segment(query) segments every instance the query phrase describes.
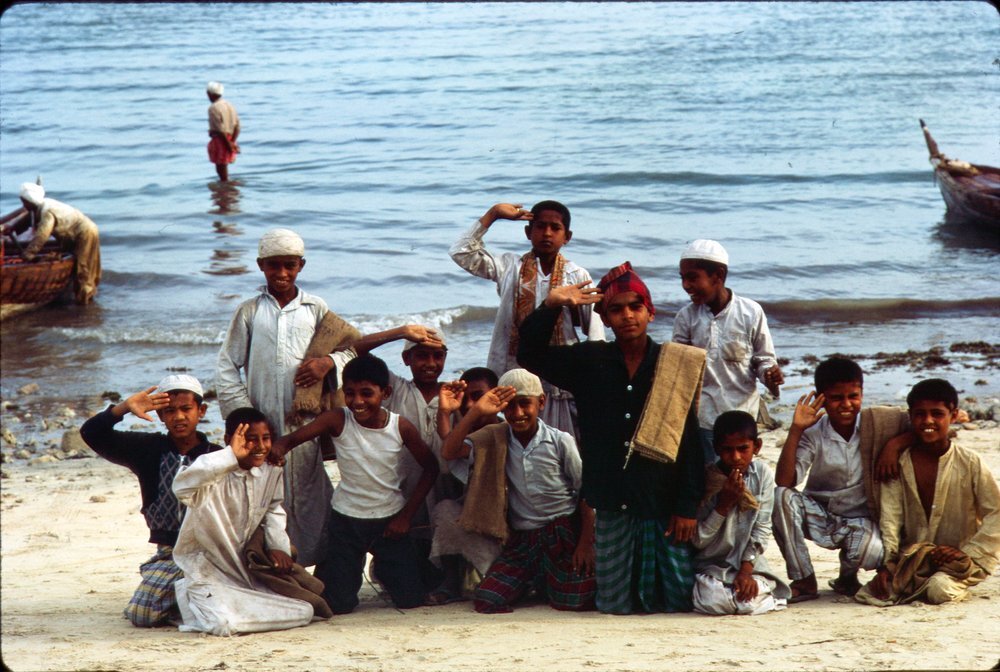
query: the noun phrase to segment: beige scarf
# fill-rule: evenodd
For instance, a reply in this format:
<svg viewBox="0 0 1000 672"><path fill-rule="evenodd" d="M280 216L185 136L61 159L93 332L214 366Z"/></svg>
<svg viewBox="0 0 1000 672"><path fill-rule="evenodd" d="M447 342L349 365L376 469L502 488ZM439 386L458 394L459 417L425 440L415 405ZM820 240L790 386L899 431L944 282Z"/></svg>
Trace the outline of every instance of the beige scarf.
<svg viewBox="0 0 1000 672"><path fill-rule="evenodd" d="M715 495L721 491L728 479L727 475L722 472L715 463L706 467L705 474L705 494L701 505L706 505ZM743 512L751 509L757 510L761 507L758 502L751 492L744 485L744 488L737 505L739 511Z"/></svg>
<svg viewBox="0 0 1000 672"><path fill-rule="evenodd" d="M529 252L521 257L518 283L514 295L513 326L511 330L508 354L516 357L519 341L519 327L526 317L536 309L536 290L538 270L535 252ZM564 273L565 259L561 254L557 254L550 276L550 289L562 286ZM550 341L550 345L560 345L564 343L563 328L562 330L563 311L561 311Z"/></svg>
<svg viewBox="0 0 1000 672"><path fill-rule="evenodd" d="M505 468L508 445L508 424L504 422L486 426L469 435L468 439L475 445L475 458L459 522L460 526L467 531L486 535L505 543L509 535L507 516L507 485Z"/></svg>

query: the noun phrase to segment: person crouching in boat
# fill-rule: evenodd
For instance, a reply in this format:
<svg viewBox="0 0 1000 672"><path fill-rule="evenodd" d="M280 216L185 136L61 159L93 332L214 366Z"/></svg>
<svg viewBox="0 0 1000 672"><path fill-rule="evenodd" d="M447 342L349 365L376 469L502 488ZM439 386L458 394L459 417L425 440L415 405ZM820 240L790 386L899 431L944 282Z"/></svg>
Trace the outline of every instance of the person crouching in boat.
<svg viewBox="0 0 1000 672"><path fill-rule="evenodd" d="M51 198L46 198L44 187L33 183L23 183L19 196L24 207L3 217L3 235L9 235L23 232L30 227L34 227L34 236L20 254L27 261L33 261L50 237L54 236L64 249L73 251L75 258L74 294L77 303L83 305L90 303L96 295L101 276L99 235L97 225L79 210L71 206Z"/></svg>

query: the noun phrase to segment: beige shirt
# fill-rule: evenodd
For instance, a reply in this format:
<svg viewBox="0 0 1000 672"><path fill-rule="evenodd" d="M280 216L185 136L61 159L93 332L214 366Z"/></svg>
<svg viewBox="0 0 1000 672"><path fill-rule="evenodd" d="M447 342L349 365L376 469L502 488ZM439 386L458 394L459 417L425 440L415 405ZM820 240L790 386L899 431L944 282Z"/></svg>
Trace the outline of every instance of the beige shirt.
<svg viewBox="0 0 1000 672"><path fill-rule="evenodd" d="M1000 552L1000 489L995 478L976 453L963 448L952 441L950 448L939 460L931 515L929 521L921 504L909 450L900 457L900 479L881 483L881 527L886 561L895 561L901 549L911 544L924 541L957 548L966 554L989 575L996 569Z"/></svg>
<svg viewBox="0 0 1000 672"><path fill-rule="evenodd" d="M35 227L35 235L25 251L24 257L30 260L39 252L51 235L65 246L71 246L82 234L97 232L96 224L80 211L73 207L51 198L45 198L42 202Z"/></svg>
<svg viewBox="0 0 1000 672"><path fill-rule="evenodd" d="M234 107L226 100L220 98L211 104L208 109L209 129L209 133L216 132L222 133L226 135L232 135L236 127L239 127L239 117Z"/></svg>

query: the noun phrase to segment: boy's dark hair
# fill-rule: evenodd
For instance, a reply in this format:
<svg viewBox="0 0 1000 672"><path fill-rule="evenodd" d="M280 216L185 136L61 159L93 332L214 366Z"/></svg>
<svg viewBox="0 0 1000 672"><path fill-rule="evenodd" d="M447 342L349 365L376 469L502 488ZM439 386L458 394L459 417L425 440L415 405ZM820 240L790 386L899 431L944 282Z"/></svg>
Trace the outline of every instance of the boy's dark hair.
<svg viewBox="0 0 1000 672"><path fill-rule="evenodd" d="M814 373L814 383L817 393L822 393L834 385L840 383L857 383L863 387L863 372L860 366L852 360L842 357L831 357L818 365Z"/></svg>
<svg viewBox="0 0 1000 672"><path fill-rule="evenodd" d="M703 270L709 276L717 274L721 276L723 283L726 281L728 274L728 266L724 264L704 259L685 259L697 268Z"/></svg>
<svg viewBox="0 0 1000 672"><path fill-rule="evenodd" d="M462 375L460 379L468 383L480 381L484 381L491 389L497 387L499 379L495 372L487 367L474 367L465 371Z"/></svg>
<svg viewBox="0 0 1000 672"><path fill-rule="evenodd" d="M733 410L720 414L716 419L713 426L713 441L715 446L719 446L726 436L737 434L755 441L758 437L758 428L755 418L745 411Z"/></svg>
<svg viewBox="0 0 1000 672"><path fill-rule="evenodd" d="M951 409L958 409L958 394L955 388L946 380L937 378L924 380L915 384L907 396L907 404L911 409L917 401L935 401L942 402Z"/></svg>
<svg viewBox="0 0 1000 672"><path fill-rule="evenodd" d="M274 429L266 416L260 411L251 407L243 407L233 410L227 417L225 423L225 435L231 437L235 432L237 428L240 424L252 424L262 422L266 423L273 434Z"/></svg>
<svg viewBox="0 0 1000 672"><path fill-rule="evenodd" d="M569 231L571 218L569 209L560 202L552 200L545 200L534 205L531 209L533 216L537 216L542 210L549 210L557 212L561 215L565 229Z"/></svg>
<svg viewBox="0 0 1000 672"><path fill-rule="evenodd" d="M370 354L363 354L350 361L344 368L342 377L345 383L349 381L357 383L363 381L370 382L383 389L389 386L389 371L387 365L382 359Z"/></svg>

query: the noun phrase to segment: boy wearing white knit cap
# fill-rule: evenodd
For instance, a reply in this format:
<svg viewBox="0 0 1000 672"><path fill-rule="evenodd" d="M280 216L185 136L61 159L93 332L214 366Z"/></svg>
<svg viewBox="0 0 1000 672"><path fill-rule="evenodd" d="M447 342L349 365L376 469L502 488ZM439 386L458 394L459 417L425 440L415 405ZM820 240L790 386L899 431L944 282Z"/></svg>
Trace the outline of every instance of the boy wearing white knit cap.
<svg viewBox="0 0 1000 672"><path fill-rule="evenodd" d="M593 610L597 584L594 574L594 511L578 496L582 480L582 462L573 436L549 426L537 417L545 403L541 380L525 369L513 369L502 376L497 387L482 396L445 439L441 454L449 460L466 459L473 465L460 522L465 529L494 537L502 542L504 547L475 592L474 610L483 613L504 613L532 588L556 610ZM470 432L480 418L502 412L507 421Z"/></svg>
<svg viewBox="0 0 1000 672"><path fill-rule="evenodd" d="M712 442L712 428L716 417L728 410L743 410L757 418L760 400L756 385L759 379L775 397L785 380L776 360L773 344L764 312L758 303L736 294L725 286L728 273L729 255L719 242L700 238L692 242L680 256L680 274L682 285L692 302L680 310L675 317L672 341L706 349L706 365L699 407L700 434L707 464L715 461L715 454Z"/></svg>

